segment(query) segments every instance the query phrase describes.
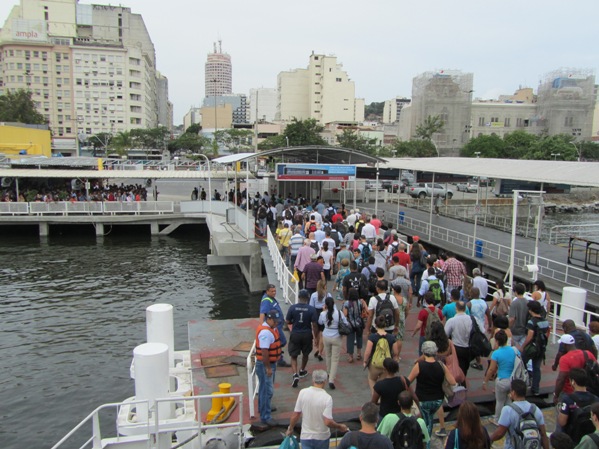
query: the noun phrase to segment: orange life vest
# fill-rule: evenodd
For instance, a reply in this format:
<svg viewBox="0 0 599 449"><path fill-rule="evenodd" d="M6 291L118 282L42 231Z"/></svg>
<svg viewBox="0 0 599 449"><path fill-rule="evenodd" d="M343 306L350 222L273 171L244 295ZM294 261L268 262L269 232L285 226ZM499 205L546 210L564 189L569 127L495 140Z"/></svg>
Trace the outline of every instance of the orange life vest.
<svg viewBox="0 0 599 449"><path fill-rule="evenodd" d="M275 363L279 360L281 353L281 345L279 333L277 328L274 329L267 325L262 324L257 328L256 337L256 356L257 360L263 361L262 350L259 345L258 336L262 330L267 330L271 332L274 336L275 340L268 349L269 355L269 363Z"/></svg>

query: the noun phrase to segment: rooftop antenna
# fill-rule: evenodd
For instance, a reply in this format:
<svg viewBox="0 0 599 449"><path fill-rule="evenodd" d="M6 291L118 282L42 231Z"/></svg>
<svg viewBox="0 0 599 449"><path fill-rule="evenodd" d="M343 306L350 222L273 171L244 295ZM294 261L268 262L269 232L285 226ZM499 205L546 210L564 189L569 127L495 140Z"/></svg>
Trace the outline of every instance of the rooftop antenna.
<svg viewBox="0 0 599 449"><path fill-rule="evenodd" d="M219 53L222 53L222 41L219 37L218 44L219 42Z"/></svg>
<svg viewBox="0 0 599 449"><path fill-rule="evenodd" d="M217 53L216 42L214 42L213 45L214 53Z"/></svg>

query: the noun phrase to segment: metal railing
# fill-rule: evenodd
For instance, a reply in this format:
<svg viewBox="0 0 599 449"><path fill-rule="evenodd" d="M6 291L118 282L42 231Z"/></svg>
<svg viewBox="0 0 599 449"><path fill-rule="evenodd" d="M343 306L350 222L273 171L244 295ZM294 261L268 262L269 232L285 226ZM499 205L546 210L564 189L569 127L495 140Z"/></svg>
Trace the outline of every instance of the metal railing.
<svg viewBox="0 0 599 449"><path fill-rule="evenodd" d="M60 215L64 216L77 215L107 215L130 214L136 215L149 214L159 214L174 213L174 202L170 201L106 202L67 202L41 202L19 203L0 203L0 216L5 215L34 215L38 216L51 215Z"/></svg>
<svg viewBox="0 0 599 449"><path fill-rule="evenodd" d="M430 239L437 239L463 248L472 252L475 245L475 240L483 242L484 256L506 263L509 267L511 247L479 238L474 239L471 235L403 215L403 222L400 226L409 228L423 235L430 235ZM538 270L538 275L569 285L582 288L595 294L599 294L599 274L585 270L582 268L539 256L537 260ZM532 264L534 260L534 254L515 249L514 267L525 270L526 265ZM400 217L394 216L389 216L384 219L397 225ZM372 208L362 208L363 212L372 213Z"/></svg>
<svg viewBox="0 0 599 449"><path fill-rule="evenodd" d="M558 324L560 324L559 328L561 331L561 319L556 312L558 307L560 308L560 316L563 308L564 309L577 312L582 315L582 319L580 322L576 321L577 328L583 329L588 333L589 325L593 318L599 321L599 313L593 312L577 307L561 302L554 301L553 304L553 313L549 314L552 324L551 333L554 345L562 334L563 333L558 333Z"/></svg>
<svg viewBox="0 0 599 449"><path fill-rule="evenodd" d="M267 243L270 255L274 266L275 272L283 294L284 301L288 304L292 304L297 303L297 298L299 290L298 287L298 283L293 280L293 273L290 272L285 261L282 256L278 248L276 239L273 235L269 227L267 227Z"/></svg>
<svg viewBox="0 0 599 449"><path fill-rule="evenodd" d="M246 359L247 382L248 390L249 413L251 418L255 418L255 411L254 400L258 392L259 386L259 380L256 374L255 366L256 342L254 338L254 341L252 347Z"/></svg>
<svg viewBox="0 0 599 449"><path fill-rule="evenodd" d="M102 443L103 439L113 438L115 442L130 440L132 434L146 443L148 448L156 447L159 435L176 432L191 431L199 438L199 447L203 447L202 440L205 436L206 430L211 429L222 429L237 427L237 434L239 441L239 447L243 447L243 393L228 393L226 394L217 394L161 398L154 401L148 400L135 400L118 403L105 404L97 408L54 445L50 449L60 449L72 439L76 437L91 425L91 435L85 435L83 442L78 448L82 449L86 448L95 449L103 447ZM218 424L206 424L202 422L202 401L211 400L217 398L230 398L232 397L237 399L239 410L239 419L236 421ZM102 436L100 417L100 413L105 410L113 409L118 416L120 407L130 407L135 404L145 406L151 413L150 419L146 422L125 425L119 424L120 420L111 420L115 423L115 427L108 436L108 431ZM177 403L193 401L197 414L195 420L191 422L189 420L179 421L175 418L169 419L160 416L161 410L173 410ZM167 404L161 407L160 404ZM187 442L191 441L190 437Z"/></svg>
<svg viewBox="0 0 599 449"><path fill-rule="evenodd" d="M579 225L558 225L550 227L549 238L549 244L569 243L569 238L575 236L579 238L589 238L595 240L599 240L599 224L583 224Z"/></svg>

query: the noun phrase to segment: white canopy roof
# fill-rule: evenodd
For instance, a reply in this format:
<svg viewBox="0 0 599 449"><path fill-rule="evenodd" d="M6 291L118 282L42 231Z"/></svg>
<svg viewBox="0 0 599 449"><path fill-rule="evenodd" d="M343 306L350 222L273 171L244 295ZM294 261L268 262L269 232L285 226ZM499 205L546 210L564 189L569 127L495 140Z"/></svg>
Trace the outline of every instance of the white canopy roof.
<svg viewBox="0 0 599 449"><path fill-rule="evenodd" d="M533 182L553 183L593 187L599 186L599 162L576 162L500 159L480 158L432 157L430 158L388 158L386 164L379 164L380 167L440 173L458 174L499 179L506 179L525 180Z"/></svg>

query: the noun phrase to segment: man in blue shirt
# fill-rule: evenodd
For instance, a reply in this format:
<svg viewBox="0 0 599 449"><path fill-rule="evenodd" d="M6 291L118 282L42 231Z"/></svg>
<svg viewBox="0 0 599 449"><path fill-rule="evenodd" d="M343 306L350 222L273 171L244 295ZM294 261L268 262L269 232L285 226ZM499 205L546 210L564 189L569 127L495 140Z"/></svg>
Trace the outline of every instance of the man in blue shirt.
<svg viewBox="0 0 599 449"><path fill-rule="evenodd" d="M443 316L446 321L454 317L457 313L456 308L456 304L460 299L460 289L454 289L450 291L449 302L443 307L442 312ZM470 316L470 312L468 308L466 308L466 314Z"/></svg>
<svg viewBox="0 0 599 449"><path fill-rule="evenodd" d="M293 373L292 387L297 388L299 384L299 379L307 376L308 373L306 368L310 354L313 348L313 336L320 332L317 324L318 320L317 312L315 308L308 304L310 297L310 293L305 289L301 289L298 294L298 303L292 305L289 309L286 318L286 320L291 329L289 341L289 353L291 357L291 365ZM302 356L301 368L298 372L298 357L301 352Z"/></svg>
<svg viewBox="0 0 599 449"><path fill-rule="evenodd" d="M283 329L284 319L283 321L284 314L278 302L275 297L276 293L276 287L272 284L268 284L260 304L260 318L261 322L265 322L266 314L272 310L278 311L280 319L277 324L282 349L288 343ZM284 360L282 352L278 365L280 367L289 367L291 366Z"/></svg>
<svg viewBox="0 0 599 449"><path fill-rule="evenodd" d="M511 382L510 397L514 403L504 406L501 412L499 421L499 425L490 438L492 443L506 436L505 440L504 449L516 449L515 438L519 438L516 433L519 426L520 417L519 413L515 408L519 409L522 413L532 412L536 421L540 435L541 443L543 449L549 449L549 442L546 431L543 414L540 409L533 404L530 403L525 399L527 388L526 382L516 379Z"/></svg>

